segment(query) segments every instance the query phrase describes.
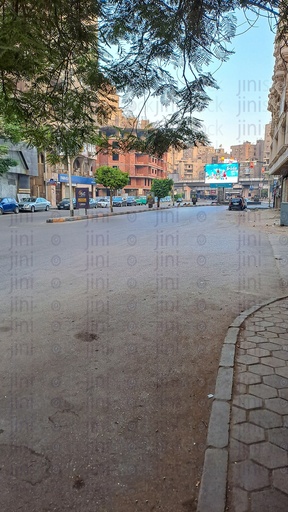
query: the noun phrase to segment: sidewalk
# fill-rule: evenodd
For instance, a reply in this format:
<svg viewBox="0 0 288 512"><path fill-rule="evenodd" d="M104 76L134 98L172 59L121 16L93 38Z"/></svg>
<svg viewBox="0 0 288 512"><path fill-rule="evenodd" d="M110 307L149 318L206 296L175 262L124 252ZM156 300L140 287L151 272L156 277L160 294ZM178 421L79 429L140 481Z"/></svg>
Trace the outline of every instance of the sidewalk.
<svg viewBox="0 0 288 512"><path fill-rule="evenodd" d="M243 222L264 233L269 237L281 279L279 285L279 296L266 301L240 314L230 326L223 344L208 430L206 451L198 501L197 512L288 512L288 313L287 260L288 238L287 228L279 225L280 213L276 210L256 211L246 212Z"/></svg>
<svg viewBox="0 0 288 512"><path fill-rule="evenodd" d="M238 317L230 327L223 346L208 431L207 446L198 503L197 512L288 512L288 297L280 299L273 299L261 306L255 306Z"/></svg>

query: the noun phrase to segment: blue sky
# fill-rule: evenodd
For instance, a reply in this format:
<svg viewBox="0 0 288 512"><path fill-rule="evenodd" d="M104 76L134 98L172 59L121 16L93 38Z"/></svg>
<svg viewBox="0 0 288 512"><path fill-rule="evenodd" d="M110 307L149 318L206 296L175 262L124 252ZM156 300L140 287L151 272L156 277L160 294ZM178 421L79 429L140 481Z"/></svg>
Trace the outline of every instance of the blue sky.
<svg viewBox="0 0 288 512"><path fill-rule="evenodd" d="M274 33L271 29L267 18L262 16L257 19L255 14L250 13L249 17L254 26L249 29L249 25L242 12L237 16L238 24L237 35L233 40L230 49L235 51L228 61L221 65L217 62L208 68L212 72L220 88L219 90L209 89L208 93L212 100L207 110L200 113L195 113L195 117L203 120L203 125L212 145L217 148L221 145L226 151L230 151L230 145L240 144L247 140L253 143L258 139L263 138L265 125L270 122L270 114L267 110L268 96L272 81L274 62L273 52L274 48ZM149 102L142 113L141 118L147 118L151 122L157 121L173 111L171 107L167 109L160 104L160 100ZM143 103L137 100L133 104L133 113L137 115Z"/></svg>
<svg viewBox="0 0 288 512"><path fill-rule="evenodd" d="M228 62L222 64L221 68L214 74L220 88L208 95L213 99L207 111L201 113L199 117L204 120L206 131L213 145L218 148L221 144L228 151L231 145L240 144L247 140L253 143L260 138L264 138L264 132L265 124L269 123L271 116L267 109L269 89L271 88L274 63L273 53L274 49L274 33L270 28L267 19L261 17L250 30L234 38L233 47L235 54L231 56ZM248 26L244 19L239 16L238 20L244 24L239 26L237 32L241 34Z"/></svg>

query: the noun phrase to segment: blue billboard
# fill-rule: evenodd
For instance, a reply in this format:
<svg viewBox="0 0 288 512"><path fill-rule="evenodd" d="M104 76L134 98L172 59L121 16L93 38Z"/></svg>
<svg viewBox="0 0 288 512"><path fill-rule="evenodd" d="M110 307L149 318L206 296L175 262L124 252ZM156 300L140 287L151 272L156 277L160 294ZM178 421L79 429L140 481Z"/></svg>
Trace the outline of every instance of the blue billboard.
<svg viewBox="0 0 288 512"><path fill-rule="evenodd" d="M226 184L233 184L238 183L239 177L239 162L234 162L232 163L228 163L206 164L205 167L205 183L210 185L214 184L225 187Z"/></svg>

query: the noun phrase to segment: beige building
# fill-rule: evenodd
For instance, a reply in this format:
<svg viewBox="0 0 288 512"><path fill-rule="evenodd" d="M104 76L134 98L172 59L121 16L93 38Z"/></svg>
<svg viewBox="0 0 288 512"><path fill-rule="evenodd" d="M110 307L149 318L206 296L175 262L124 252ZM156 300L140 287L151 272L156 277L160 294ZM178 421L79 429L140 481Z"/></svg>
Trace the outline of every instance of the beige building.
<svg viewBox="0 0 288 512"><path fill-rule="evenodd" d="M187 181L198 181L204 180L204 169L206 164L221 162L221 159L229 158L231 156L226 153L223 148L216 149L212 146L202 146L195 146L179 151L172 149L168 152L168 172L178 174L180 180Z"/></svg>
<svg viewBox="0 0 288 512"><path fill-rule="evenodd" d="M287 68L288 60L288 47L287 42L275 42L274 51L275 62L272 80L272 86L270 90L268 108L271 112L272 116L271 127L271 150L269 166L269 173L274 179L274 204L277 208L281 203L281 224L288 225L288 131L288 72Z"/></svg>
<svg viewBox="0 0 288 512"><path fill-rule="evenodd" d="M232 145L231 148L231 157L238 161L239 162L256 160L256 145L251 143L251 142L246 141L241 144L237 145Z"/></svg>

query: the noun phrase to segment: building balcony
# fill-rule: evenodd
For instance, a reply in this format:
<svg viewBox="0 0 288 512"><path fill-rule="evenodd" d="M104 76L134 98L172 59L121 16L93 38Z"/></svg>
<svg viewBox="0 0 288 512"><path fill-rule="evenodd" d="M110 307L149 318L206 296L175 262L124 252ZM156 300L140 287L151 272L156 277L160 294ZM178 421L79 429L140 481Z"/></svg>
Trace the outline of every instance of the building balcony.
<svg viewBox="0 0 288 512"><path fill-rule="evenodd" d="M270 163L268 168L270 176L271 175L284 175L288 174L288 144L284 144L273 158Z"/></svg>

